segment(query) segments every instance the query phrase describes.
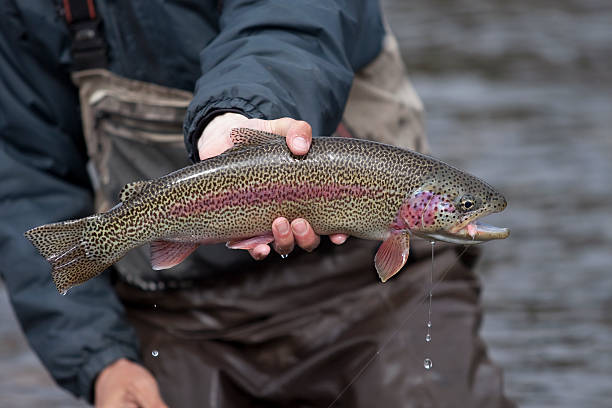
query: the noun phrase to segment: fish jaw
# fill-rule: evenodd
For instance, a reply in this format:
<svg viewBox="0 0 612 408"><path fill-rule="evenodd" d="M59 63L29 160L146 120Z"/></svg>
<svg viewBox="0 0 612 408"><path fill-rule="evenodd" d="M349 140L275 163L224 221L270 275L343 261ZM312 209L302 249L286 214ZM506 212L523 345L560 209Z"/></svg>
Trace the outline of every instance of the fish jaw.
<svg viewBox="0 0 612 408"><path fill-rule="evenodd" d="M498 205L492 205L483 213L469 216L461 223L445 231L441 231L437 234L440 240L450 242L464 244L475 244L498 239L506 239L510 234L509 229L497 227L484 223L480 219L489 214L503 211L507 205L506 200L500 193L495 199Z"/></svg>
<svg viewBox="0 0 612 408"><path fill-rule="evenodd" d="M483 216L502 211L506 208L507 203L504 197L500 195L497 199L500 203L498 206L488 208L482 213L465 217L462 222L446 230L431 231L425 232L422 236L427 239L431 239L458 244L470 245L498 239L506 239L510 234L510 229L498 227L484 223L480 220Z"/></svg>
<svg viewBox="0 0 612 408"><path fill-rule="evenodd" d="M478 244L487 241L507 238L510 234L509 228L496 227L477 220L468 223L461 228L455 231L440 231L424 233L417 233L416 235L426 239L430 239L464 245Z"/></svg>

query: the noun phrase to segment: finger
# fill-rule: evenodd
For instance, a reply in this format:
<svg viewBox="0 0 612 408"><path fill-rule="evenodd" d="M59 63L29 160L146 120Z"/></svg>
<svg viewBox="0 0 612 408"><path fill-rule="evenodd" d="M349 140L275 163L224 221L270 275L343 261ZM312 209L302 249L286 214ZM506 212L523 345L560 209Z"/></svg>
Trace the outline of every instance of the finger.
<svg viewBox="0 0 612 408"><path fill-rule="evenodd" d="M130 385L129 392L133 400L137 403L138 407L145 408L167 408L167 406L162 399L156 382L152 377L146 380L140 379Z"/></svg>
<svg viewBox="0 0 612 408"><path fill-rule="evenodd" d="M312 139L312 129L310 125L306 122L302 121L296 121L289 129L286 137L288 146L292 153L296 155L303 155L307 153L310 148L311 143Z"/></svg>
<svg viewBox="0 0 612 408"><path fill-rule="evenodd" d="M260 244L255 247L254 248L249 250L250 255L256 260L262 260L267 257L270 252L270 248L269 246L264 244Z"/></svg>
<svg viewBox="0 0 612 408"><path fill-rule="evenodd" d="M313 250L318 246L320 242L320 238L314 231L308 222L303 219L299 218L294 220L291 224L291 226L297 245L303 249L309 252Z"/></svg>
<svg viewBox="0 0 612 408"><path fill-rule="evenodd" d="M266 128L265 130L272 133L286 137L289 130L296 120L288 117L283 117L283 118L271 120L262 120L262 125Z"/></svg>
<svg viewBox="0 0 612 408"><path fill-rule="evenodd" d="M116 403L113 405L109 405L108 408L118 407L119 406L123 408L141 408L142 406L139 401L136 390L128 389L124 394L124 396L120 403Z"/></svg>
<svg viewBox="0 0 612 408"><path fill-rule="evenodd" d="M112 408L120 406L127 408L139 408L138 404L130 394L120 391L113 395L104 399L102 402L96 399L95 404L95 408Z"/></svg>
<svg viewBox="0 0 612 408"><path fill-rule="evenodd" d="M312 139L312 128L306 121L299 121L289 118L281 118L275 120L269 121L268 124L272 133L278 134L286 137L287 144L292 153L299 155L303 155L307 153L310 147Z"/></svg>
<svg viewBox="0 0 612 408"><path fill-rule="evenodd" d="M163 401L160 396L158 391L156 392L151 391L151 393L143 394L141 399L139 401L139 407L146 408L169 408Z"/></svg>
<svg viewBox="0 0 612 408"><path fill-rule="evenodd" d="M282 255L288 254L293 250L294 246L294 237L292 232L291 227L287 219L283 217L278 217L280 218L275 219L272 225L272 230L274 237L274 247L277 252Z"/></svg>
<svg viewBox="0 0 612 408"><path fill-rule="evenodd" d="M329 237L332 243L339 245L343 244L348 239L348 235L344 234L331 234Z"/></svg>

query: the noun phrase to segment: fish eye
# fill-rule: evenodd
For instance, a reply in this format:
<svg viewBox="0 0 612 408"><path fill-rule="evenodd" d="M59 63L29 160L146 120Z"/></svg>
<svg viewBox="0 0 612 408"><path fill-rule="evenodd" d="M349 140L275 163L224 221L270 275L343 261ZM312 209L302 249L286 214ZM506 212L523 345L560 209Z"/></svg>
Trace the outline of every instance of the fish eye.
<svg viewBox="0 0 612 408"><path fill-rule="evenodd" d="M476 205L476 200L470 195L466 194L461 197L459 203L462 210L467 211L474 209Z"/></svg>

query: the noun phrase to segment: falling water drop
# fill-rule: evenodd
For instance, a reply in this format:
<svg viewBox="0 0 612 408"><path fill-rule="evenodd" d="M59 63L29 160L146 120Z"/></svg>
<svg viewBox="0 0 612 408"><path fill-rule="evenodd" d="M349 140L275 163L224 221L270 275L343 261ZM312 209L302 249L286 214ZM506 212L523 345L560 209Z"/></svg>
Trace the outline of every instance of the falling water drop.
<svg viewBox="0 0 612 408"><path fill-rule="evenodd" d="M159 355L159 351L157 350L153 350L151 353L153 357L158 357Z"/></svg>
<svg viewBox="0 0 612 408"><path fill-rule="evenodd" d="M289 255L287 254L282 254L279 256L283 259L289 258L288 257Z"/></svg>
<svg viewBox="0 0 612 408"><path fill-rule="evenodd" d="M157 308L157 304L154 304L153 307L155 310Z"/></svg>
<svg viewBox="0 0 612 408"><path fill-rule="evenodd" d="M432 298L433 283L434 261L434 248L435 242L431 240L431 266L429 287L428 294L428 319L426 324L427 328L425 339L426 343L430 343L432 338L431 333L431 329L432 325L431 320ZM431 369L433 365L431 358L425 358L424 363L424 368L427 370Z"/></svg>

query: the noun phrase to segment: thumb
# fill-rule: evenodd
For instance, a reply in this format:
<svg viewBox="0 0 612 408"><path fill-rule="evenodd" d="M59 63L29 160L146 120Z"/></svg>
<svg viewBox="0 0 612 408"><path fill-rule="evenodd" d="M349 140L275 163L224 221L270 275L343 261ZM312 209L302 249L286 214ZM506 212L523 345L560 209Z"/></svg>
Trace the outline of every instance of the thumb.
<svg viewBox="0 0 612 408"><path fill-rule="evenodd" d="M268 122L271 132L286 137L287 144L292 153L296 155L303 155L307 153L310 147L312 140L312 127L306 122L285 117L280 119L272 120Z"/></svg>

